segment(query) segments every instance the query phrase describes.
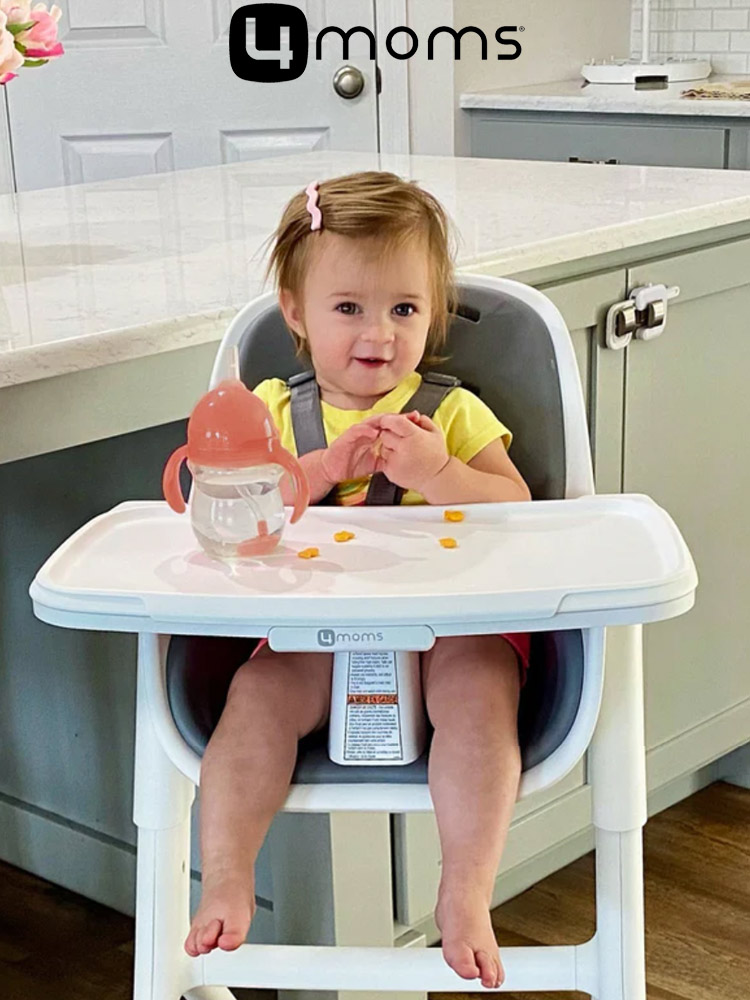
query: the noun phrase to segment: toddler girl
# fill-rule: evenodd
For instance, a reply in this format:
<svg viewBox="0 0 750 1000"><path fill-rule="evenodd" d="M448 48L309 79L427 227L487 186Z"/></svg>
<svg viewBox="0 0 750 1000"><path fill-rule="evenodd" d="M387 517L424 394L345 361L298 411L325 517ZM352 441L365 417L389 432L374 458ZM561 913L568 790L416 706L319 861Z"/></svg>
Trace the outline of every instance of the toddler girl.
<svg viewBox="0 0 750 1000"><path fill-rule="evenodd" d="M312 364L319 389L327 447L301 456L314 504L332 493L335 504L362 504L372 475L381 472L404 491L402 503L458 504L531 500L529 490L507 454L512 434L475 395L460 387L450 390L432 417L401 411L422 382L417 367L439 360L455 298L449 224L439 201L416 185L384 172L364 172L311 185L288 203L276 233L269 269L275 273L281 309L299 351ZM429 758L429 782L441 842L442 872L435 915L446 961L461 976L495 989L505 979L488 908L518 789L521 767L517 731L518 699L528 658L528 635L442 637L421 657L422 681L427 713L435 730ZM193 957L218 947L231 951L244 942L254 911L254 862L273 817L285 801L296 760L298 739L327 725L333 654L274 652L263 642L233 678L224 712L206 750L201 769L201 830L203 894L184 948ZM281 379L269 379L254 390L268 405L286 448L296 454L289 390Z"/></svg>

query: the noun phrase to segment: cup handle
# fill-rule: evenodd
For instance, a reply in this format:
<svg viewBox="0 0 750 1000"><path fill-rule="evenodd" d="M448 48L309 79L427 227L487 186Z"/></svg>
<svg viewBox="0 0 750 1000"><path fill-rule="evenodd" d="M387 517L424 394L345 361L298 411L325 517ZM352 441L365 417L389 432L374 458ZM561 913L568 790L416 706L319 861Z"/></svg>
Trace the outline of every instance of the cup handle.
<svg viewBox="0 0 750 1000"><path fill-rule="evenodd" d="M295 493L295 504L293 513L290 519L290 523L295 523L302 515L309 505L310 495L309 484L303 469L298 460L278 444L274 449L273 460L283 467L290 475Z"/></svg>
<svg viewBox="0 0 750 1000"><path fill-rule="evenodd" d="M172 510L180 514L184 513L186 509L186 504L180 487L179 476L180 467L187 457L187 446L183 445L174 451L168 460L165 466L162 479L162 487L164 496Z"/></svg>

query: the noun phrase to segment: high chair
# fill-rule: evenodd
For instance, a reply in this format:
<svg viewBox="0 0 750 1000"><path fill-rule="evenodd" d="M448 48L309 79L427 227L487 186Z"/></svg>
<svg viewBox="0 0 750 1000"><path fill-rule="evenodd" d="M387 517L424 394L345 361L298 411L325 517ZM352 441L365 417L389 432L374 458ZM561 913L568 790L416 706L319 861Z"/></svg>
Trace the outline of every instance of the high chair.
<svg viewBox="0 0 750 1000"><path fill-rule="evenodd" d="M30 590L37 616L64 627L129 631L139 633L134 818L138 828L135 1000L229 1000L228 986L278 989L472 992L485 991L478 980L462 980L445 964L440 950L244 945L237 951L189 958L182 948L189 926L190 816L203 750L221 712L231 678L261 636L315 650L315 629L378 625L393 649L427 649L436 635L532 631L531 663L518 714L523 766L519 799L563 779L588 749L596 852L597 931L589 941L559 947L503 948L504 991L582 991L599 1000L646 1000L641 836L647 818L642 683L641 623L675 617L692 607L697 579L690 553L670 517L646 496L595 496L584 403L573 347L561 315L543 294L510 280L468 276L459 281L461 304L452 320L445 370L472 387L514 432L512 455L537 503L467 505L460 547L449 553L428 542L444 532L441 507L310 508L295 526L287 525L278 571L264 568L264 588L199 554L188 523L159 503L124 503L80 529L41 568ZM302 741L286 812L431 811L432 805L426 780L428 750L414 764L373 767L333 765L320 736ZM228 373L232 348L238 345L243 379L252 387L262 379L301 371L273 295L269 293L241 310L225 333L212 376L212 386ZM394 593L396 576L372 562L365 547L356 558L330 546L331 531L354 520L363 539L374 538L393 566L402 558L414 581L413 591ZM604 671L605 626L617 626L618 661ZM321 566L300 565L293 551L310 542L321 545Z"/></svg>

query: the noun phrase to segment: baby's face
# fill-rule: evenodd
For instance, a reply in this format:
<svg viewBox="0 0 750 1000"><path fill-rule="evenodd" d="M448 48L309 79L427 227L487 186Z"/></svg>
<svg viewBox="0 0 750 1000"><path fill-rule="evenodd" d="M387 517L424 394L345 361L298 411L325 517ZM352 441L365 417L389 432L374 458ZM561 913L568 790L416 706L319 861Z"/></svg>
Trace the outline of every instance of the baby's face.
<svg viewBox="0 0 750 1000"><path fill-rule="evenodd" d="M289 325L306 340L324 400L345 409L367 409L416 368L423 356L431 315L428 256L426 247L419 242L408 245L384 259L376 244L368 241L351 239L323 231L306 278L301 309L288 292L281 292L281 305Z"/></svg>

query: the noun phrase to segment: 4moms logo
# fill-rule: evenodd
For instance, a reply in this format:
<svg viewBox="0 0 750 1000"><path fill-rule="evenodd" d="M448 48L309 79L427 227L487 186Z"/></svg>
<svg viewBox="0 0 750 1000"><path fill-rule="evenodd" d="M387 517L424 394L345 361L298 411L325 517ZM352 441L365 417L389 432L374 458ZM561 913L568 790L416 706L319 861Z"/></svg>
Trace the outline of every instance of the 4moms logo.
<svg viewBox="0 0 750 1000"><path fill-rule="evenodd" d="M307 19L303 11L289 4L273 3L260 3L242 6L232 16L229 35L230 62L233 72L242 79L255 82L284 82L298 79L306 70L309 57L309 36ZM412 57L418 50L420 41L415 30L400 25L390 31L385 41L386 49L393 58L404 60ZM484 31L471 25L458 30L446 26L433 29L428 39L428 59L434 59L435 40L442 32L453 36L455 59L460 61L462 40L467 33L479 37L483 61L488 58L488 41ZM364 26L357 26L346 31L338 27L326 27L317 35L315 58L321 61L323 39L330 34L338 35L343 40L343 58L348 60L351 37L360 32L369 37L371 61L376 61L376 40L372 31ZM514 32L524 32L524 27L502 26L495 33L496 41L505 48L496 57L501 60L515 60L522 54L522 47L518 40L507 36ZM399 46L405 51L398 51L393 44L400 35Z"/></svg>

